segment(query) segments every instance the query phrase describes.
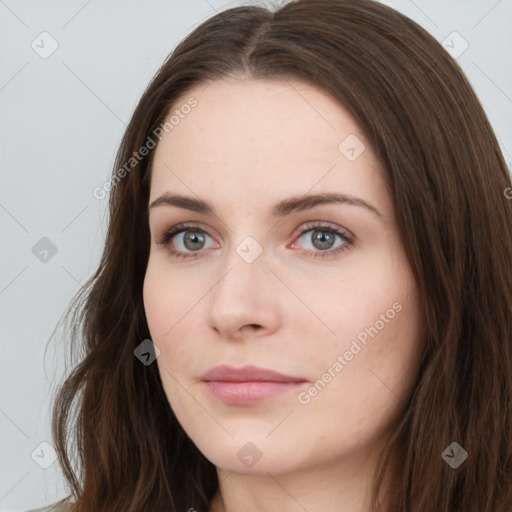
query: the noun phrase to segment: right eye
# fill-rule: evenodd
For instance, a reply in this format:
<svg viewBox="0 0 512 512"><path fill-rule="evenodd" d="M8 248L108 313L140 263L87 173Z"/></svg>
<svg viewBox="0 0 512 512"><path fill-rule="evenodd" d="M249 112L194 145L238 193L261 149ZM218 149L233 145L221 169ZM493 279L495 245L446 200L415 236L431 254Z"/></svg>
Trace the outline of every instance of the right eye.
<svg viewBox="0 0 512 512"><path fill-rule="evenodd" d="M174 246L179 245L178 249L173 249L169 248L171 254L176 257L188 258L189 257L196 257L200 255L201 249L207 248L209 247L205 247L206 237L211 238L206 232L194 224L186 224L182 223L174 226L164 232L158 242L160 245L169 246L170 241ZM215 242L212 247L219 246Z"/></svg>

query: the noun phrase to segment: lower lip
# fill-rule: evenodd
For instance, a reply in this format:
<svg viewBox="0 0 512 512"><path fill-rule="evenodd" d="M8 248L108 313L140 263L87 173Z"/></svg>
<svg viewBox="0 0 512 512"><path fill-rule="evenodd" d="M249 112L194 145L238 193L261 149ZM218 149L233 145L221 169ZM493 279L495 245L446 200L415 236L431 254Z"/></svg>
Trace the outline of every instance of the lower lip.
<svg viewBox="0 0 512 512"><path fill-rule="evenodd" d="M205 383L211 394L219 400L227 404L234 405L248 405L260 402L281 394L295 390L304 384L304 382L277 382L261 381L239 382L215 381L207 381Z"/></svg>

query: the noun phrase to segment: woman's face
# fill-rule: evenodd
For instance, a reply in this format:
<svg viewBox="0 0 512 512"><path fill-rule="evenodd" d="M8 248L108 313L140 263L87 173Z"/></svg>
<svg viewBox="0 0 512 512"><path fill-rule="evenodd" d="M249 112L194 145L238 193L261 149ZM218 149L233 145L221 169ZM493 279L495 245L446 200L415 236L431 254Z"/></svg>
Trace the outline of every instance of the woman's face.
<svg viewBox="0 0 512 512"><path fill-rule="evenodd" d="M386 436L385 430L401 412L414 382L422 352L420 308L416 285L403 249L384 172L367 139L344 108L320 90L306 84L266 80L217 81L191 89L173 108L181 113L156 147L150 191L150 211L151 249L144 284L144 305L151 336L160 353L156 361L169 403L185 432L214 465L236 473L275 474L352 459L357 452L367 454ZM238 369L249 365L278 372L288 379L262 372L204 374L222 364ZM184 222L184 231L168 238L166 245L159 243L167 230ZM195 108L182 108L192 96Z"/></svg>

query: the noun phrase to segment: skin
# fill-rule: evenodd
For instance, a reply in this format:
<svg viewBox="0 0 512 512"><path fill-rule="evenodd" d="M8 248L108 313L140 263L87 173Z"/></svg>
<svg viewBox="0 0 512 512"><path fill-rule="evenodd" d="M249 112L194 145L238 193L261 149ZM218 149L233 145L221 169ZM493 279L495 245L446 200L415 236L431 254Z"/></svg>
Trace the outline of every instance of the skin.
<svg viewBox="0 0 512 512"><path fill-rule="evenodd" d="M415 382L423 347L422 324L416 283L403 249L384 172L369 142L345 108L321 90L300 82L232 78L194 87L175 104L184 104L192 95L199 104L159 141L153 164L149 204L168 191L206 200L215 208L215 216L163 204L150 209L151 250L144 283L144 305L152 339L161 351L157 363L168 400L182 427L204 455L217 467L221 487L212 504L212 511L258 511L361 512L369 510L369 485L379 456ZM200 377L206 370L223 363L238 367L249 363L308 380L300 388L253 405L227 405L210 395ZM269 212L276 203L290 197L323 192L348 194L372 204L382 216L358 205L324 204L275 219ZM183 233L175 236L166 246L157 244L164 231L181 222L196 223L203 231L204 243L197 258L176 258L172 250L194 255L196 245L185 244ZM305 225L319 222L343 229L353 237L353 246L338 235L332 235L330 248L312 240L312 234L327 234L321 226L301 235ZM344 355L359 334L380 320L384 324L349 361ZM250 264L235 250L247 236L252 236L264 251ZM352 133L366 148L353 162L338 147ZM250 441L262 455L252 468L242 462L236 453ZM331 380L313 396L307 391L330 369ZM345 363L338 372L332 368L340 355ZM401 310L389 319L393 305ZM346 250L335 252L344 243Z"/></svg>

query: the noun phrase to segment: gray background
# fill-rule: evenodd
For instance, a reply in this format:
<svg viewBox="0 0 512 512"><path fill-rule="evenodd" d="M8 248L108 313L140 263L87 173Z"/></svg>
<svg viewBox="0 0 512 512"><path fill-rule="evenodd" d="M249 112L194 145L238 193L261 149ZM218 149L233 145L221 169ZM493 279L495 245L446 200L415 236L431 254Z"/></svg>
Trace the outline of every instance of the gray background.
<svg viewBox="0 0 512 512"><path fill-rule="evenodd" d="M99 260L106 227L104 215L108 199L96 200L91 192L109 178L120 138L141 93L166 56L196 25L220 10L249 2L237 1L226 3L219 0L153 1L85 0L78 2L0 0L0 144L0 230L1 235L0 300L1 364L0 375L0 511L24 510L49 503L66 494L57 462L53 463L51 444L49 410L51 395L64 372L64 342L58 337L45 354L46 343L72 296L91 274ZM440 41L447 41L474 87L497 134L510 170L512 146L512 31L512 0L447 1L409 0L383 1L418 22ZM44 253L48 243L40 239L47 237L58 251ZM59 47L47 57L53 43Z"/></svg>

